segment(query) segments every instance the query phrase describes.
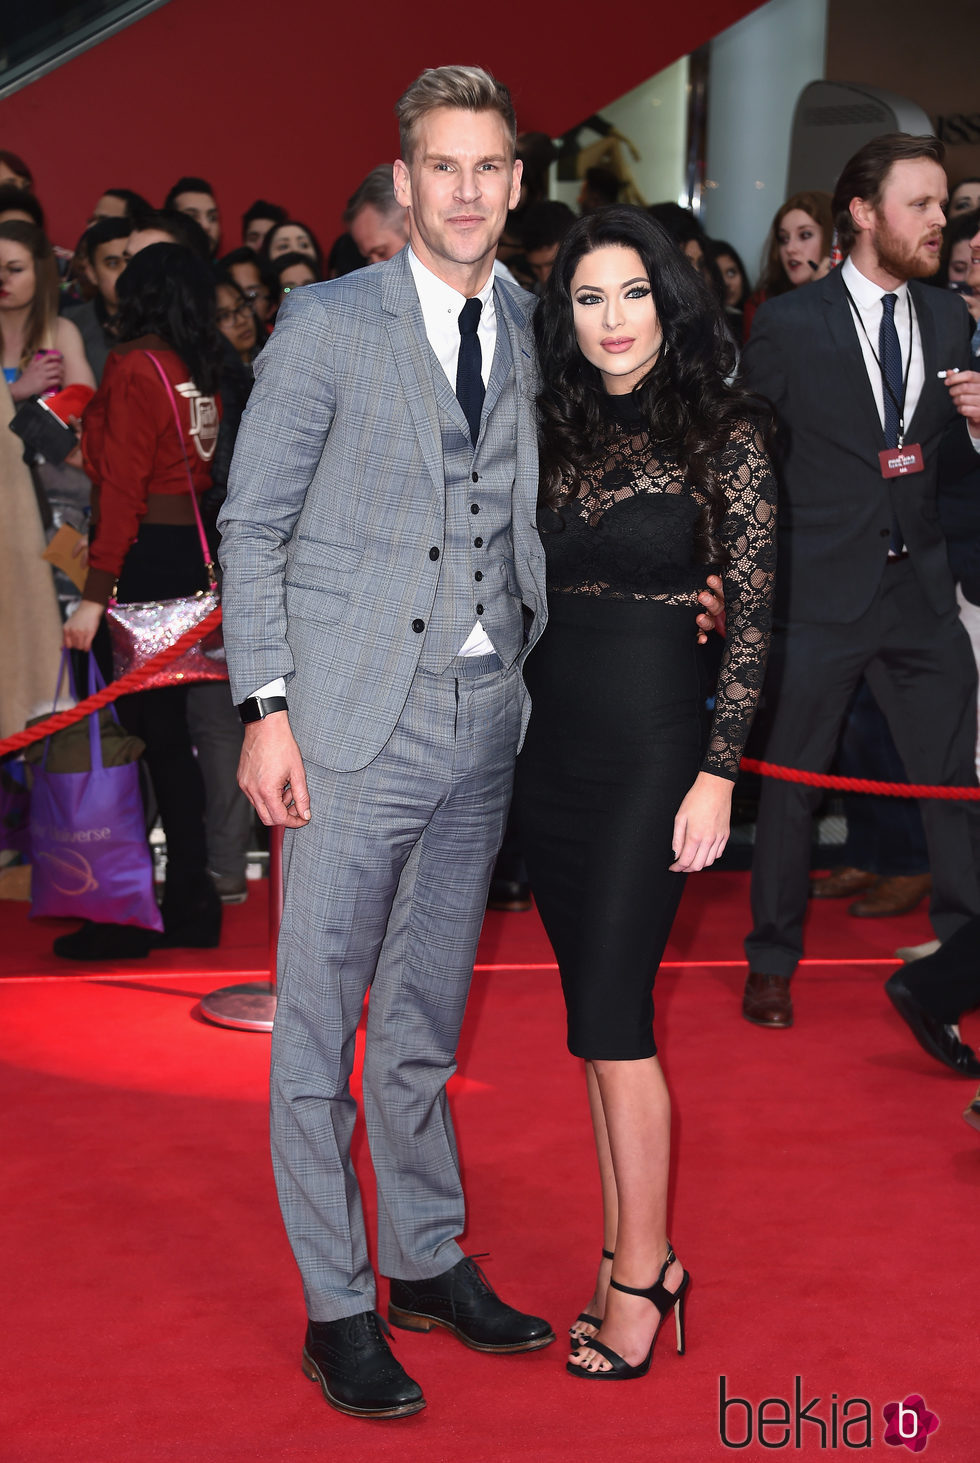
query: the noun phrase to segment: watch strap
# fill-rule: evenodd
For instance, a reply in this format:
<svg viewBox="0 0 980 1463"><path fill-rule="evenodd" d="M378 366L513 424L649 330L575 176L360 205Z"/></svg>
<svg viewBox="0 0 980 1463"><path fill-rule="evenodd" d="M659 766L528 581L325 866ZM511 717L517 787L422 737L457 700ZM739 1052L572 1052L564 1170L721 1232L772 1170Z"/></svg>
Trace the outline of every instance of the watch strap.
<svg viewBox="0 0 980 1463"><path fill-rule="evenodd" d="M244 724L248 724L263 719L270 714L288 710L288 703L285 697L279 696L263 697L254 694L238 705L239 716Z"/></svg>

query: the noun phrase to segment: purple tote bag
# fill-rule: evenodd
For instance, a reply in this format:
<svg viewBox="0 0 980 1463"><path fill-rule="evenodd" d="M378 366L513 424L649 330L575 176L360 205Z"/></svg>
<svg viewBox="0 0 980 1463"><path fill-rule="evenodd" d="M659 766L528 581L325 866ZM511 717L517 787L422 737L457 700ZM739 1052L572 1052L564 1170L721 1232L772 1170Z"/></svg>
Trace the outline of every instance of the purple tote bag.
<svg viewBox="0 0 980 1463"><path fill-rule="evenodd" d="M162 930L162 917L154 896L152 860L146 833L137 762L104 768L97 712L89 716L90 772L54 773L46 770L48 742L41 762L34 771L30 818L32 849L32 917L68 917ZM89 660L89 695L104 683L91 654ZM56 696L61 686L68 654L64 651Z"/></svg>

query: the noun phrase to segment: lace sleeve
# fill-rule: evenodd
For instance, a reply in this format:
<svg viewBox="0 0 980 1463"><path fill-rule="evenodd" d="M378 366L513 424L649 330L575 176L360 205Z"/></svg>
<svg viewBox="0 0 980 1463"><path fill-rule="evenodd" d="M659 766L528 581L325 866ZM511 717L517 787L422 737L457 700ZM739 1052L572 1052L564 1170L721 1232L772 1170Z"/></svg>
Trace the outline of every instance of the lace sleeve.
<svg viewBox="0 0 980 1463"><path fill-rule="evenodd" d="M758 431L747 422L738 425L721 457L718 473L725 485L729 506L720 533L731 558L723 577L726 606L726 641L719 674L711 734L702 769L734 781L761 691L770 639L775 553L776 484Z"/></svg>

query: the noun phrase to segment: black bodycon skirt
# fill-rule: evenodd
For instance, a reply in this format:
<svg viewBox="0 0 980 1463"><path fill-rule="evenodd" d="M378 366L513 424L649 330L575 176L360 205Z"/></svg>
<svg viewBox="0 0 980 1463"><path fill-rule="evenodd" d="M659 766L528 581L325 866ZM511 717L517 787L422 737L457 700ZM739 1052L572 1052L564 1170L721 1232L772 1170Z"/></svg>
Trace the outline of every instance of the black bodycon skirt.
<svg viewBox="0 0 980 1463"><path fill-rule="evenodd" d="M703 691L693 610L652 601L619 601L560 594L549 599L549 623L524 672L532 700L531 720L517 767L514 808L535 900L558 961L567 1010L569 1051L586 1059L636 1060L654 1055L653 985L684 885L684 876L671 872L673 820L699 769L703 748Z"/></svg>

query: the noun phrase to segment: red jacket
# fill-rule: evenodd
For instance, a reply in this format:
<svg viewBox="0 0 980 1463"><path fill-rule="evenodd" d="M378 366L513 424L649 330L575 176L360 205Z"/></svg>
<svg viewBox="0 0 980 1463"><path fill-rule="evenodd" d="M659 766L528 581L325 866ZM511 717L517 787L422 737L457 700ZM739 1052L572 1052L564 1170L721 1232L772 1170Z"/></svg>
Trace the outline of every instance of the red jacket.
<svg viewBox="0 0 980 1463"><path fill-rule="evenodd" d="M168 393L146 351L152 350L174 388L192 479L199 498L211 485L211 461L216 446L221 402L198 393L181 358L157 337L148 336L115 348L109 355L102 382L83 416L82 450L85 469L92 482L92 536L89 551L89 567L83 598L106 604L142 523L190 524L195 521L184 458Z"/></svg>

